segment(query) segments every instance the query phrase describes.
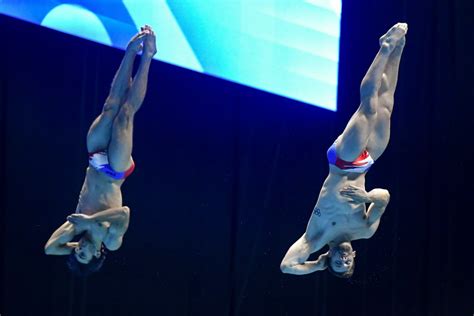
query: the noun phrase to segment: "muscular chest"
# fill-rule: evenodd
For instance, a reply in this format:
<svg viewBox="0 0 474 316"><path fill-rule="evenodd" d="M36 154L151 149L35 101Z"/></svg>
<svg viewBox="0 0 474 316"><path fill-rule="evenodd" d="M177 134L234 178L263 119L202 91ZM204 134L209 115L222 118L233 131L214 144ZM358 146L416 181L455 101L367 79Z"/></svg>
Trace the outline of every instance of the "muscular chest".
<svg viewBox="0 0 474 316"><path fill-rule="evenodd" d="M363 236L367 234L366 230L368 229L364 215L365 213L365 205L340 204L329 207L322 207L318 205L314 208L307 230L312 234L327 236L328 239L333 239L343 235L347 238L353 239L364 238Z"/></svg>

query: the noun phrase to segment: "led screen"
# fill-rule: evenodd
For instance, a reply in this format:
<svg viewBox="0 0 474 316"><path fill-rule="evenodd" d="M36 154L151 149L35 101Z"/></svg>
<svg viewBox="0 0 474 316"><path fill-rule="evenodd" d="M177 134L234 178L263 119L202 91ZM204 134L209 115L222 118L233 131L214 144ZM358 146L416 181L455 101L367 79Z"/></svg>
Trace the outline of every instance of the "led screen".
<svg viewBox="0 0 474 316"><path fill-rule="evenodd" d="M0 13L4 14L107 45L123 49L132 35L144 24L149 24L156 30L158 41L158 53L155 59L228 80L331 110L336 111L340 28L341 0L122 0L0 0Z"/></svg>

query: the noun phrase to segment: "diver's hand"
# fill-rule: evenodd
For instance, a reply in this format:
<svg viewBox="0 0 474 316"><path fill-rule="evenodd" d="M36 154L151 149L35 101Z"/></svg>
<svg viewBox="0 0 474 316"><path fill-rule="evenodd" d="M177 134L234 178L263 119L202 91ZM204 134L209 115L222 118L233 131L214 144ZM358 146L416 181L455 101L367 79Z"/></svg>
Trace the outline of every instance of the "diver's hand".
<svg viewBox="0 0 474 316"><path fill-rule="evenodd" d="M348 198L350 203L359 204L368 203L372 202L371 199L365 189L357 187L352 185L349 185L344 187L340 190L340 194L345 197Z"/></svg>
<svg viewBox="0 0 474 316"><path fill-rule="evenodd" d="M79 242L68 242L67 244L66 242L66 247L71 249L75 249L75 248L79 247Z"/></svg>
<svg viewBox="0 0 474 316"><path fill-rule="evenodd" d="M75 214L72 214L67 217L67 221L74 225L78 230L89 230L93 222L93 219L89 216L85 214L77 213L73 213Z"/></svg>
<svg viewBox="0 0 474 316"><path fill-rule="evenodd" d="M320 255L318 258L318 264L321 268L321 270L322 270L326 269L329 264L329 251L325 253Z"/></svg>

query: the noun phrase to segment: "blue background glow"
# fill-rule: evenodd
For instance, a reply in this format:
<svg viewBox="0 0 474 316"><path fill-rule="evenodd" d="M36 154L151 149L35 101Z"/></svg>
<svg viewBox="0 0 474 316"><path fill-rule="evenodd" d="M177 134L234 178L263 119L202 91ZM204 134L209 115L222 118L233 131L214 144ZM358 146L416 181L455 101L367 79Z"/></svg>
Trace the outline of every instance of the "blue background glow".
<svg viewBox="0 0 474 316"><path fill-rule="evenodd" d="M56 1L46 0L39 3L35 0L2 0L0 4L0 13L15 17L107 45L124 49L129 39L141 25L148 24L156 29L158 40L158 60L204 73L335 111L337 102L337 94L341 0L227 0L182 0L178 1L154 0L84 0Z"/></svg>

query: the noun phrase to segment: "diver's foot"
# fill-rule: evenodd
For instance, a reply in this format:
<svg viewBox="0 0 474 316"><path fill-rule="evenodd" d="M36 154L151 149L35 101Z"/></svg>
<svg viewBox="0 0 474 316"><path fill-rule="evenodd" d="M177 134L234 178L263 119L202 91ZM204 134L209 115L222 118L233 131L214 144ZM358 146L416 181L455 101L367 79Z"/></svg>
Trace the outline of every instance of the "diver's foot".
<svg viewBox="0 0 474 316"><path fill-rule="evenodd" d="M391 27L387 33L380 37L379 42L381 48L385 48L388 52L392 52L395 48L400 46L403 48L406 40L405 36L408 30L408 25L405 23L398 23Z"/></svg>

